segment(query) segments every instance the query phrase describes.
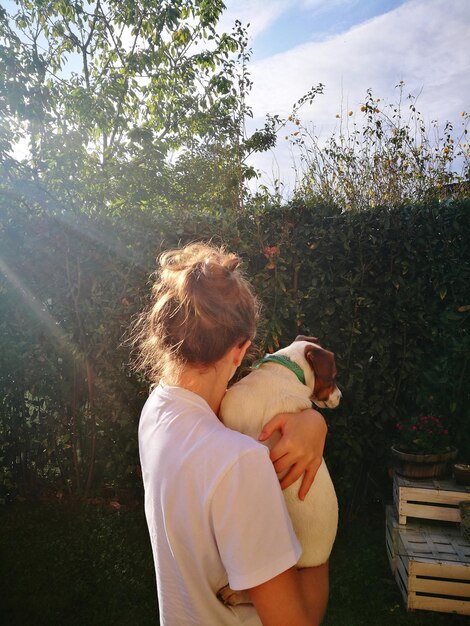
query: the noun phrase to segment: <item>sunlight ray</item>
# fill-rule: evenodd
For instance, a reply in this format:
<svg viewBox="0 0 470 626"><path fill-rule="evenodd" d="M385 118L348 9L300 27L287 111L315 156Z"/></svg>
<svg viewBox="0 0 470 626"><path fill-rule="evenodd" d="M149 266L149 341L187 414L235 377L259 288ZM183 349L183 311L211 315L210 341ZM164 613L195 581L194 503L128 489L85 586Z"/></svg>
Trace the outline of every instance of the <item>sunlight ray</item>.
<svg viewBox="0 0 470 626"><path fill-rule="evenodd" d="M23 180L12 180L8 183L13 193L17 195L18 200L23 199L28 205L41 207L47 213L53 213L57 220L61 222L71 229L94 243L104 247L126 264L130 264L147 273L151 271L142 258L142 248L130 248L117 238L111 223L107 226L103 224L98 224L90 218L82 213L73 213L65 208L63 204L55 198L37 182L27 181Z"/></svg>
<svg viewBox="0 0 470 626"><path fill-rule="evenodd" d="M54 340L56 340L62 349L70 354L76 360L82 358L81 352L79 348L71 343L69 339L57 320L44 307L45 305L26 287L18 275L6 264L4 260L0 256L0 272L5 276L7 280L16 290L18 294L31 312L41 325Z"/></svg>

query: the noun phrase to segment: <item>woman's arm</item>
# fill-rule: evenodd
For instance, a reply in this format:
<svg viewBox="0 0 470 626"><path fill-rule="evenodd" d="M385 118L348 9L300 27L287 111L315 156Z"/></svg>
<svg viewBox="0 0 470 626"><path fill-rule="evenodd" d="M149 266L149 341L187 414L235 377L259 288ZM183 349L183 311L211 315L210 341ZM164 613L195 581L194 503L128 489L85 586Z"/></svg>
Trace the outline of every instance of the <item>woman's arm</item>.
<svg viewBox="0 0 470 626"><path fill-rule="evenodd" d="M319 626L321 617L312 612L304 595L300 572L296 568L292 567L262 584L247 590L250 598L254 605L263 626Z"/></svg>
<svg viewBox="0 0 470 626"><path fill-rule="evenodd" d="M281 481L281 488L285 489L294 483L303 474L303 478L299 492L299 499L304 499L313 483L316 473L322 462L323 452L327 431L327 425L322 415L314 409L307 409L298 413L284 413L276 416L266 423L259 437L259 441L265 441L278 429L281 434L281 440L271 449L270 456L277 473L290 469Z"/></svg>

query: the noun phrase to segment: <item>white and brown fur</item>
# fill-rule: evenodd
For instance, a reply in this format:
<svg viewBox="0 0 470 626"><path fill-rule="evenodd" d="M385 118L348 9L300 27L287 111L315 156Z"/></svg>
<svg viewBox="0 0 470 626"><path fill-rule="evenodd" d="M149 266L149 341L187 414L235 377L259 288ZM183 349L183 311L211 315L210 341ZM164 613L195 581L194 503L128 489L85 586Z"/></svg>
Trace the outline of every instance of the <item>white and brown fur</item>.
<svg viewBox="0 0 470 626"><path fill-rule="evenodd" d="M341 398L341 393L336 384L336 367L333 354L320 346L316 338L298 336L292 344L276 352L275 355L284 355L296 363L304 371L305 385L297 378L296 374L283 365L275 362L267 362L233 385L227 392L222 402L220 416L226 426L250 436L257 440L265 423L279 413L298 412L311 407L312 401L321 408L336 408ZM309 567L321 565L328 560L336 535L338 519L338 506L335 491L324 459L307 495L302 502L298 496L302 477L283 492L296 535L302 547L302 554L297 564L298 567ZM266 443L271 449L281 436L276 433Z"/></svg>

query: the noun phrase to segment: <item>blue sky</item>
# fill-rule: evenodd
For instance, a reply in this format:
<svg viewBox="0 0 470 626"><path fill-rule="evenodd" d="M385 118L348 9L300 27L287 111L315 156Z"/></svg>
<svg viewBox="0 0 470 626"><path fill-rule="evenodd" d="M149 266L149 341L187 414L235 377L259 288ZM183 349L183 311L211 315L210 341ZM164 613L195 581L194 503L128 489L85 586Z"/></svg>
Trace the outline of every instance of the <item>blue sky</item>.
<svg viewBox="0 0 470 626"><path fill-rule="evenodd" d="M462 111L470 112L470 0L224 0L227 7L220 26L227 29L236 18L250 25L250 46L253 52L249 67L253 88L248 100L255 118L248 128L262 126L266 113L288 115L293 104L312 86L322 82L325 86L324 94L316 98L312 106L303 108L300 116L303 124L313 128L320 141L330 135L338 126L337 114L353 112L350 122L361 123L360 107L369 88L383 102L396 102L399 95L396 85L404 80L404 98L409 94L418 97L417 105L427 123L437 118L443 127L447 120L460 124ZM276 178L284 181L287 189L292 189L295 180L294 163L296 156L282 137L273 151L257 157L253 162L262 170L264 183L268 184Z"/></svg>
<svg viewBox="0 0 470 626"><path fill-rule="evenodd" d="M256 37L253 49L253 61L258 60L276 53L282 52L306 42L319 41L345 31L352 27L378 15L388 12L404 2L404 0L355 0L351 3L340 0L331 0L327 2L308 3L290 2L283 6L280 14L270 26ZM236 2L227 1L227 6L236 6Z"/></svg>

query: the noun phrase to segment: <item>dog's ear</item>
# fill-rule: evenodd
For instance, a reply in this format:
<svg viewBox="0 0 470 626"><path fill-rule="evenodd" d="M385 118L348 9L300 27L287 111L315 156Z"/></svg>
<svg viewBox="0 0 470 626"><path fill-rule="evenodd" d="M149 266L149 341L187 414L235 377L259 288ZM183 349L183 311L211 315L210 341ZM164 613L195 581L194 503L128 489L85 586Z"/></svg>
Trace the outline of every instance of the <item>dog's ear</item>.
<svg viewBox="0 0 470 626"><path fill-rule="evenodd" d="M315 343L315 344L319 345L318 340L319 342L318 338L314 337L309 337L302 335L298 335L295 339L294 341L307 341L311 343Z"/></svg>
<svg viewBox="0 0 470 626"><path fill-rule="evenodd" d="M312 345L305 348L305 357L313 371L315 375L314 389L312 397L323 401L328 399L335 386L336 368L334 354L320 347Z"/></svg>
<svg viewBox="0 0 470 626"><path fill-rule="evenodd" d="M332 381L336 376L336 367L333 353L320 347L312 346L306 346L305 351L305 357L315 374L316 378L319 378L324 381Z"/></svg>

